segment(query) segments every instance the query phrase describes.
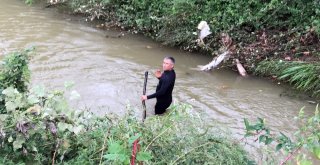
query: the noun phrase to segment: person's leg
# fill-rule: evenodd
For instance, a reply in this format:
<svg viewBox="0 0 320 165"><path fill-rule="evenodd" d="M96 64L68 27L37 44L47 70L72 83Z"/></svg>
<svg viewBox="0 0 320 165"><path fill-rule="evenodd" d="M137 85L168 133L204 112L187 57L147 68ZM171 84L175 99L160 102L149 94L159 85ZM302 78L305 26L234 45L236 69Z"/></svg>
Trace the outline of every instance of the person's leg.
<svg viewBox="0 0 320 165"><path fill-rule="evenodd" d="M158 115L156 114L161 114L165 113L166 109L170 106L171 102L172 101L169 102L168 100L167 102L161 101L157 101L156 105L155 106L155 114Z"/></svg>

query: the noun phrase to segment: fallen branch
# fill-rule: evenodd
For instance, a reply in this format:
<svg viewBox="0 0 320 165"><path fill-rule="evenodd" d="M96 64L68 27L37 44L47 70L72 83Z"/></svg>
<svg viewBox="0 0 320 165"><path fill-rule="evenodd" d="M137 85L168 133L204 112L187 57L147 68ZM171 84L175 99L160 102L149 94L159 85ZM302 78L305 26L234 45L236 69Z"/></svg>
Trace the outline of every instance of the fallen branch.
<svg viewBox="0 0 320 165"><path fill-rule="evenodd" d="M240 75L244 77L247 76L247 72L246 71L238 59L235 59L237 68Z"/></svg>
<svg viewBox="0 0 320 165"><path fill-rule="evenodd" d="M204 71L208 71L217 67L218 67L218 66L221 62L226 60L229 59L229 58L231 54L231 52L229 51L225 51L225 52L214 58L210 63L206 65L201 67L201 70Z"/></svg>

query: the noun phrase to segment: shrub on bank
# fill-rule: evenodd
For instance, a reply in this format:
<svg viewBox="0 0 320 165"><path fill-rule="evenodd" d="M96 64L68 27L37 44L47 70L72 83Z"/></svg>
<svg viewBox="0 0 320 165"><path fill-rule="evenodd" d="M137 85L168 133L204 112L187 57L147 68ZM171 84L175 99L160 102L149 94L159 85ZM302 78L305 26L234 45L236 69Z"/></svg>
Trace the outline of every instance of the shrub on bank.
<svg viewBox="0 0 320 165"><path fill-rule="evenodd" d="M250 33L262 29L276 29L284 31L294 28L303 31L309 27L314 27L319 35L320 29L320 23L318 19L320 16L320 2L315 0L306 2L301 0L297 1L286 1L280 0L264 1L248 0L250 1L239 0L225 1L195 0L175 0L171 1L163 0L151 0L145 1L141 0L135 1L109 0L96 0L92 1L80 0L68 0L60 2L65 2L74 12L85 14L92 19L101 19L107 22L116 21L119 25L130 29L134 29L168 45L176 46L180 46L187 50L191 50L195 48L191 46L197 36L193 35L199 22L203 20L207 21L211 28L214 37L210 38L209 41L214 42L220 32L227 32L234 33L233 37L237 37L238 30L243 30ZM212 47L216 47L215 43L212 43Z"/></svg>
<svg viewBox="0 0 320 165"><path fill-rule="evenodd" d="M192 115L187 107L183 105L175 105L168 115L160 117L150 117L143 123L132 114L128 113L125 117L119 118L113 118L107 115L100 118L95 117L87 118L92 114L85 112L73 111L66 103L61 92L50 93L42 95L43 89L37 89L35 93L30 93L27 95L18 92L13 88L7 88L4 92L7 105L11 104L16 105L14 109L8 106L6 114L0 114L1 132L0 141L2 144L0 152L1 162L8 164L8 162L16 163L61 164L77 164L81 163L88 164L129 164L132 148L133 141L139 138L140 151L137 154L137 161L153 164L157 163L164 164L203 164L207 163L224 164L247 164L251 162L244 151L230 139L216 129L207 127L201 119L197 116ZM44 104L40 102L41 98L46 98Z"/></svg>

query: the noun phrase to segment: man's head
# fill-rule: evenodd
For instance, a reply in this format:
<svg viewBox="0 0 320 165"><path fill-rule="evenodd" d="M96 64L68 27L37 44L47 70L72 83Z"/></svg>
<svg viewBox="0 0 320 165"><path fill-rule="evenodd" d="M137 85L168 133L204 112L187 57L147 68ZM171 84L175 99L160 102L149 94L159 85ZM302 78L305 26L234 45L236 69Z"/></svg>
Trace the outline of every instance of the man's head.
<svg viewBox="0 0 320 165"><path fill-rule="evenodd" d="M169 71L173 69L174 68L175 60L173 57L165 57L163 61L163 70L165 71Z"/></svg>

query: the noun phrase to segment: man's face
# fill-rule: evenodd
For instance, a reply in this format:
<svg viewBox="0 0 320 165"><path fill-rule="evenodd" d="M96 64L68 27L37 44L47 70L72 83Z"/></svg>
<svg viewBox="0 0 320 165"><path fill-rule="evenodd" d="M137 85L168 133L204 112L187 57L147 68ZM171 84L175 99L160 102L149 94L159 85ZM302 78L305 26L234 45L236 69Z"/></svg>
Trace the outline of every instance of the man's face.
<svg viewBox="0 0 320 165"><path fill-rule="evenodd" d="M163 62L163 70L165 71L172 70L174 66L174 65L170 59L164 59Z"/></svg>

